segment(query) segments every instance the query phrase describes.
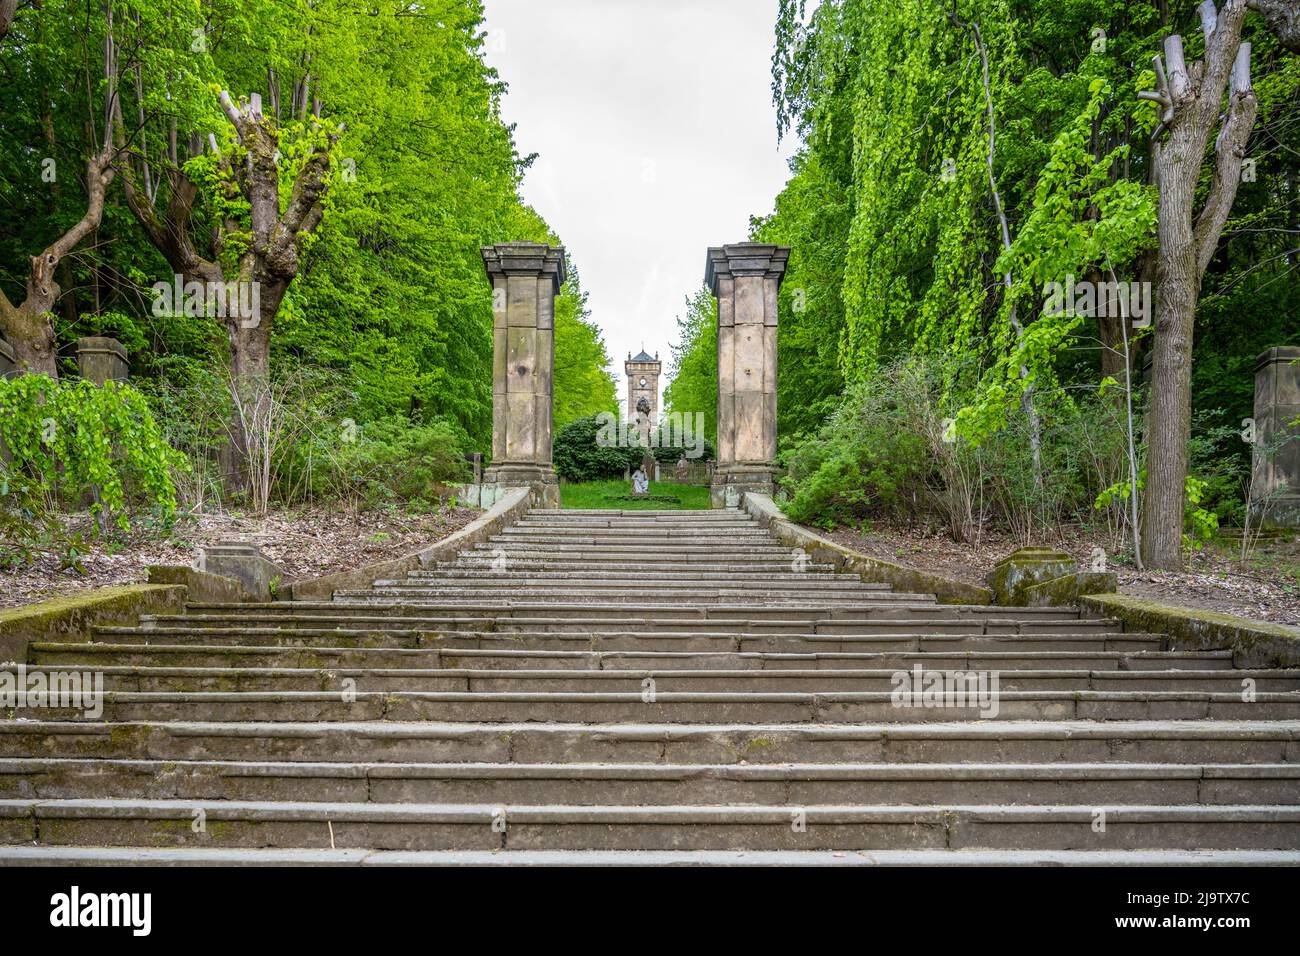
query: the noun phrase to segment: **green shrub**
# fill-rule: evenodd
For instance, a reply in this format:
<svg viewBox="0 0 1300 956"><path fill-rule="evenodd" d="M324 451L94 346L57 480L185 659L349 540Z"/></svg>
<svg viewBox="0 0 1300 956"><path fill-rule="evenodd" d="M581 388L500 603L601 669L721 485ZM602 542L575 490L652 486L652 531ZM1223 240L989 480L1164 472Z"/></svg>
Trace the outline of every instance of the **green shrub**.
<svg viewBox="0 0 1300 956"><path fill-rule="evenodd" d="M782 483L791 496L784 508L794 521L826 527L858 522L872 515L902 517L923 486L930 466L924 447L924 438L909 413L908 393L898 387L904 381L893 374L852 386L823 428L786 453L787 474Z"/></svg>
<svg viewBox="0 0 1300 956"><path fill-rule="evenodd" d="M435 504L446 496L448 486L468 480L470 467L464 456L467 437L462 429L442 418L426 424L414 424L402 417L388 417L359 426L339 443L331 469L337 491L357 505L369 507L398 502L415 506Z"/></svg>
<svg viewBox="0 0 1300 956"><path fill-rule="evenodd" d="M79 535L68 529L57 512L78 509L87 501L96 534L110 527L122 532L129 530L133 513L150 512L164 527L172 522L177 505L171 470L186 468L185 459L167 444L146 400L129 385L110 382L99 388L83 380L56 381L39 374L0 380L0 444L7 450L7 460L0 459L0 564L11 568L31 563L41 553L56 552L65 566L76 566L85 547Z"/></svg>
<svg viewBox="0 0 1300 956"><path fill-rule="evenodd" d="M695 458L689 458L687 453L693 453L696 449L677 446L664 445L649 449L655 460L662 464L674 465L684 457L693 462L707 462L715 459L715 449L711 443L704 440L702 454Z"/></svg>
<svg viewBox="0 0 1300 956"><path fill-rule="evenodd" d="M553 462L559 477L566 481L577 482L621 478L628 467L635 468L643 459L646 449L638 447L625 448L604 446L598 442L598 437L608 429L606 417L594 415L574 420L559 430L553 442Z"/></svg>
<svg viewBox="0 0 1300 956"><path fill-rule="evenodd" d="M954 377L939 366L901 362L881 368L870 378L849 386L824 424L812 435L799 436L784 448L786 513L801 523L830 527L880 518L947 527L956 540L971 540L988 521L1026 539L1065 520L1094 519L1097 495L1127 475L1123 450L1124 434L1119 409L1111 398L1094 395L1074 400L1059 392L1038 395L1041 478L1035 473L1030 426L1024 413L1013 412L1003 427L976 446L959 439L949 424L960 399L948 391ZM1106 502L1106 515L1116 536L1122 534L1123 506Z"/></svg>

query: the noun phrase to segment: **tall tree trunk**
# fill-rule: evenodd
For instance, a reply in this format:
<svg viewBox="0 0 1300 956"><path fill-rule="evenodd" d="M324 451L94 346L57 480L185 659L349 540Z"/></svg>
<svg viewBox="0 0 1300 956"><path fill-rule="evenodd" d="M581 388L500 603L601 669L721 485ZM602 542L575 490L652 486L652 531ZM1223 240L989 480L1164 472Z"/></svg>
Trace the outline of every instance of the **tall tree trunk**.
<svg viewBox="0 0 1300 956"><path fill-rule="evenodd" d="M1258 105L1250 82L1250 45L1240 41L1248 0L1227 0L1220 12L1210 0L1199 7L1205 39L1205 58L1189 66L1185 61L1181 36L1166 37L1164 58L1154 58L1159 90L1139 95L1158 104L1162 112L1154 139L1152 158L1159 195L1153 367L1148 424L1147 475L1141 545L1148 567L1174 569L1182 567L1182 532L1190 430L1191 370L1194 320L1201 283L1229 215L1241 177L1241 164ZM1205 204L1198 215L1194 210L1195 193L1207 147L1216 127L1214 174ZM1226 91L1228 108L1221 116Z"/></svg>
<svg viewBox="0 0 1300 956"><path fill-rule="evenodd" d="M260 96L236 103L224 90L219 97L223 111L237 134L242 152L237 163L232 153L220 157L227 199L247 201L252 235L241 221L228 220L214 228L212 260L200 256L188 232L199 190L184 174L174 155L166 176L171 196L161 213L139 186L136 172L127 166L123 178L128 205L150 239L185 282L198 281L208 286L228 281L220 262L228 236L237 235L247 246L230 281L256 290L257 305L250 311L245 308L246 296L237 293L229 302L240 307L221 318L230 346L229 387L236 406L228 427L229 443L220 453L220 466L229 489L249 490L249 436L246 423L256 419L269 395L270 338L274 320L288 287L299 271L303 238L315 230L322 220L321 201L327 189L331 165L330 150L344 129L340 125L323 146L312 149L296 177L283 212L280 208L279 132L275 122L262 113ZM201 150L201 142L191 139L191 153Z"/></svg>
<svg viewBox="0 0 1300 956"><path fill-rule="evenodd" d="M98 229L104 210L107 190L115 175L113 140L106 130L102 144L86 163L86 207L82 218L30 261L24 300L15 305L0 290L0 333L14 349L17 364L28 371L57 378L57 346L52 313L63 291L55 277L64 259L89 235ZM103 74L106 84L104 107L106 118L117 110L117 76L118 64L113 34L113 8L110 2L105 8L106 29L103 59ZM0 39L8 30L17 4L0 0ZM93 150L99 141L92 128L87 140ZM47 129L47 142L52 142L52 131Z"/></svg>
<svg viewBox="0 0 1300 956"><path fill-rule="evenodd" d="M1156 148L1156 165L1160 171L1159 230L1159 257L1157 267L1150 403L1147 430L1147 474L1143 528L1144 563L1153 568L1181 567L1184 490L1188 466L1187 449L1190 436L1191 370L1194 319L1200 286L1192 224L1192 204L1195 181L1185 170L1198 168L1203 145L1184 135Z"/></svg>

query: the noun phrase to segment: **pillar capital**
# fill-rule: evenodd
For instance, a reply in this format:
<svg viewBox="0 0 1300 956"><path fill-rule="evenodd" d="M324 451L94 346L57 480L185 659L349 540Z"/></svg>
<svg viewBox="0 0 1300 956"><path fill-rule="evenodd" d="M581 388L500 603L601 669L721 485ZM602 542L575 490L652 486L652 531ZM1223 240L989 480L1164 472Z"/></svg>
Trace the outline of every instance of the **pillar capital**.
<svg viewBox="0 0 1300 956"><path fill-rule="evenodd" d="M553 247L543 243L523 242L511 242L480 247L488 278L499 276L531 276L544 277L550 280L553 295L558 294L567 276L567 265L564 246Z"/></svg>
<svg viewBox="0 0 1300 956"><path fill-rule="evenodd" d="M97 385L102 385L109 381L127 381L129 365L126 349L118 340L107 337L84 337L76 340L78 366L81 377Z"/></svg>
<svg viewBox="0 0 1300 956"><path fill-rule="evenodd" d="M715 297L719 295L719 286L723 280L737 276L759 276L772 279L779 285L785 271L791 248L769 244L746 242L708 248L704 282Z"/></svg>
<svg viewBox="0 0 1300 956"><path fill-rule="evenodd" d="M0 378L13 376L18 374L17 368L17 361L15 351L6 340L0 337Z"/></svg>

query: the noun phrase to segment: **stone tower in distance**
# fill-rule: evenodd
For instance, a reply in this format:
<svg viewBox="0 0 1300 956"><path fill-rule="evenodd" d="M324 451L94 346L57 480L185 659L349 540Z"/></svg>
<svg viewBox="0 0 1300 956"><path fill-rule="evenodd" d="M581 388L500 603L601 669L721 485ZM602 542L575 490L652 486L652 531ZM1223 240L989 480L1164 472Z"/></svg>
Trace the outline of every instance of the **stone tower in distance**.
<svg viewBox="0 0 1300 956"><path fill-rule="evenodd" d="M657 354L652 357L643 350L634 357L630 353L625 365L627 381L627 420L636 425L636 431L648 441L649 432L658 424L659 415L658 394L658 384L662 366Z"/></svg>

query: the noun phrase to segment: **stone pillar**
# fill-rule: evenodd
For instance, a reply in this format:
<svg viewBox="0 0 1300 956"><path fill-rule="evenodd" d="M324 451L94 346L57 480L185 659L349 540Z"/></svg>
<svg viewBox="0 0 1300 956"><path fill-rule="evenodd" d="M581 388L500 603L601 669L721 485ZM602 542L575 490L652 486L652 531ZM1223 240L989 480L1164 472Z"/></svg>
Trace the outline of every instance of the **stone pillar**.
<svg viewBox="0 0 1300 956"><path fill-rule="evenodd" d="M1257 514L1262 514L1267 525L1291 528L1300 527L1300 426L1291 424L1300 418L1300 346L1271 348L1257 358L1255 374L1254 420L1257 443L1254 450L1252 482L1252 505Z"/></svg>
<svg viewBox="0 0 1300 956"><path fill-rule="evenodd" d="M704 281L718 301L718 386L716 466L711 484L713 507L735 505L743 491L773 492L776 454L778 292L790 248L752 242L709 248Z"/></svg>
<svg viewBox="0 0 1300 956"><path fill-rule="evenodd" d="M559 483L552 464L554 341L554 300L566 276L564 248L535 243L507 243L483 247L482 255L493 290L494 332L492 464L485 473L484 482L501 488L527 486L534 490L540 507L559 507Z"/></svg>
<svg viewBox="0 0 1300 956"><path fill-rule="evenodd" d="M12 347L5 339L0 338L0 378L7 378L15 376L18 370L15 353Z"/></svg>
<svg viewBox="0 0 1300 956"><path fill-rule="evenodd" d="M112 338L100 337L85 337L77 340L77 357L80 376L96 385L102 385L111 380L125 382L128 378L129 367L126 350L120 342Z"/></svg>

